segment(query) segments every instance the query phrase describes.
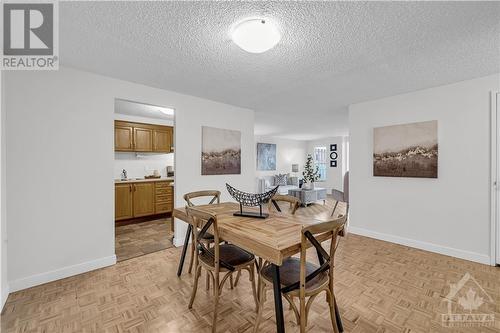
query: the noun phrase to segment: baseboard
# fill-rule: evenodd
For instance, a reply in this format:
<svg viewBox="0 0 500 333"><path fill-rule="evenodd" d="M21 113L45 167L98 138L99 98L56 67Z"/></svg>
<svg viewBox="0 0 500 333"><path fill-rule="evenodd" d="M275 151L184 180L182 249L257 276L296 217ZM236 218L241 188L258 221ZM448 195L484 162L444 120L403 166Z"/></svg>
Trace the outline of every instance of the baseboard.
<svg viewBox="0 0 500 333"><path fill-rule="evenodd" d="M176 247L182 247L184 245L185 237L181 237L183 238L181 239L174 237L173 240L173 245Z"/></svg>
<svg viewBox="0 0 500 333"><path fill-rule="evenodd" d="M415 240L394 235L386 234L352 226L349 225L348 232L359 235L377 239L390 242L415 248L427 251L445 255L467 260L483 264L490 265L490 256L468 251L453 248L421 241Z"/></svg>
<svg viewBox="0 0 500 333"><path fill-rule="evenodd" d="M8 283L2 291L1 289L1 298L0 303L1 301L0 308L0 312L3 311L3 308L5 304L9 294L9 286Z"/></svg>
<svg viewBox="0 0 500 333"><path fill-rule="evenodd" d="M9 281L10 292L14 292L53 281L83 273L116 264L116 255L102 258L78 264L61 268L59 269L30 276L12 281Z"/></svg>

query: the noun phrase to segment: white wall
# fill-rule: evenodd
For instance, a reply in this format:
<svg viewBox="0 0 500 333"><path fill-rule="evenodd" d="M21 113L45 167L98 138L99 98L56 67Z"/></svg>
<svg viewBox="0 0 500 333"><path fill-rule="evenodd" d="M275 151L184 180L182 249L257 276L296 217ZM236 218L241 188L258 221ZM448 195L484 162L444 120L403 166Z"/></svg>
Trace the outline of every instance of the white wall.
<svg viewBox="0 0 500 333"><path fill-rule="evenodd" d="M382 99L350 106L349 116L350 138L350 228L352 232L483 263L490 263L490 111L490 91L499 91L499 75L485 77ZM382 126L438 119L439 168L437 179L426 179L373 177L372 166L373 128Z"/></svg>
<svg viewBox="0 0 500 333"><path fill-rule="evenodd" d="M336 136L338 137L330 137L316 140L308 141L307 146L307 154L311 154L314 159L314 151L315 147L326 147L328 155L329 155L330 151L330 144L337 144L337 167L330 167L329 162L330 161L329 156L327 158L328 163L327 166L326 177L326 181L316 182L315 186L320 187L327 188L330 194L332 189L343 190L343 176L345 172L345 150L344 148L347 141L347 137Z"/></svg>
<svg viewBox="0 0 500 333"><path fill-rule="evenodd" d="M7 273L8 269L7 264L7 225L6 202L6 160L5 158L6 154L5 107L4 88L5 88L3 72L0 71L1 110L0 125L0 161L1 159L0 168L0 204L0 311L1 311L7 299L9 293L8 278Z"/></svg>
<svg viewBox="0 0 500 333"><path fill-rule="evenodd" d="M223 201L233 201L225 187L226 182L244 191L252 192L256 191L255 178L255 164L254 121L254 112L251 110L195 98L191 100L186 100L184 104L178 104L182 109L173 104L176 111L175 120L175 175L176 207L182 207L186 205L181 195L188 192L204 189L213 189L221 191ZM208 126L241 131L241 175L221 175L201 176L201 126ZM187 226L184 222L176 221L174 235L174 245L178 246L182 245Z"/></svg>
<svg viewBox="0 0 500 333"><path fill-rule="evenodd" d="M273 137L259 136L255 136L255 153L256 155L257 143L269 143L276 144L276 170L269 171L257 170L256 175L257 177L270 176L280 173L285 174L289 173L293 175L292 170L292 164L299 164L299 172L297 172L297 176L301 177L307 154L307 141L284 139ZM253 164L255 169L256 169L257 164L256 159Z"/></svg>
<svg viewBox="0 0 500 333"><path fill-rule="evenodd" d="M255 173L254 162L253 111L194 97L109 78L68 68L62 68L58 71L22 71L5 73L7 160L7 214L9 235L8 250L8 277L11 290L17 290L114 263L114 162L113 137L114 99L120 98L158 105L170 105L176 109L176 206L183 206L181 195L187 191L208 188L220 189L227 198L224 186L225 180L244 190L253 190ZM201 176L201 125L242 130L242 174L231 176ZM175 233L176 240L182 239L185 224L176 220Z"/></svg>

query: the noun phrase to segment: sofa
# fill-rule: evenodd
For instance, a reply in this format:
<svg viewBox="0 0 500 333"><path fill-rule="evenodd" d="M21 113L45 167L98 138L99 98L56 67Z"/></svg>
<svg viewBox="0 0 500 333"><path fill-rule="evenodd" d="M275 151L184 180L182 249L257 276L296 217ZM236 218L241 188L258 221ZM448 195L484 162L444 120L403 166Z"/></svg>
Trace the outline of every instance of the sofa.
<svg viewBox="0 0 500 333"><path fill-rule="evenodd" d="M276 183L276 174L271 176L265 176L258 178L258 188L259 194L270 190L277 186ZM299 178L294 176L289 176L287 173L287 185L280 185L277 193L287 195L289 189L299 189Z"/></svg>

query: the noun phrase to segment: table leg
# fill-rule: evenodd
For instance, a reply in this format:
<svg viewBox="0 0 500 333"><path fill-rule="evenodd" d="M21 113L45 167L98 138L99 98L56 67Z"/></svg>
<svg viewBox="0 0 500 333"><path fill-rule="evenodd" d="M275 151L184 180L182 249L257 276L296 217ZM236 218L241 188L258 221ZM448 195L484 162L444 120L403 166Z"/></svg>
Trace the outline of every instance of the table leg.
<svg viewBox="0 0 500 333"><path fill-rule="evenodd" d="M277 333L285 333L284 321L283 308L281 292L280 275L279 266L272 264L273 268L273 287L275 307L276 324L276 328Z"/></svg>
<svg viewBox="0 0 500 333"><path fill-rule="evenodd" d="M189 240L191 236L192 229L192 225L190 224L188 224L188 228L186 234L184 243L183 247L179 264L177 274L177 276L180 276L182 273L182 271L185 259L187 249L189 246Z"/></svg>

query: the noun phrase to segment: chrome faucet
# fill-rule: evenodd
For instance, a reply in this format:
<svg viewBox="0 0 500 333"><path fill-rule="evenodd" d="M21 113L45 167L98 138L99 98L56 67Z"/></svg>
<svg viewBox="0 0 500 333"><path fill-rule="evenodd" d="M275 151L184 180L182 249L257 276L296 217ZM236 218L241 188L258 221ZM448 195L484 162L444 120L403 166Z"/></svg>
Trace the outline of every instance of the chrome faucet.
<svg viewBox="0 0 500 333"><path fill-rule="evenodd" d="M124 169L123 169L121 174L121 178L122 180L126 180L127 178L127 171Z"/></svg>

